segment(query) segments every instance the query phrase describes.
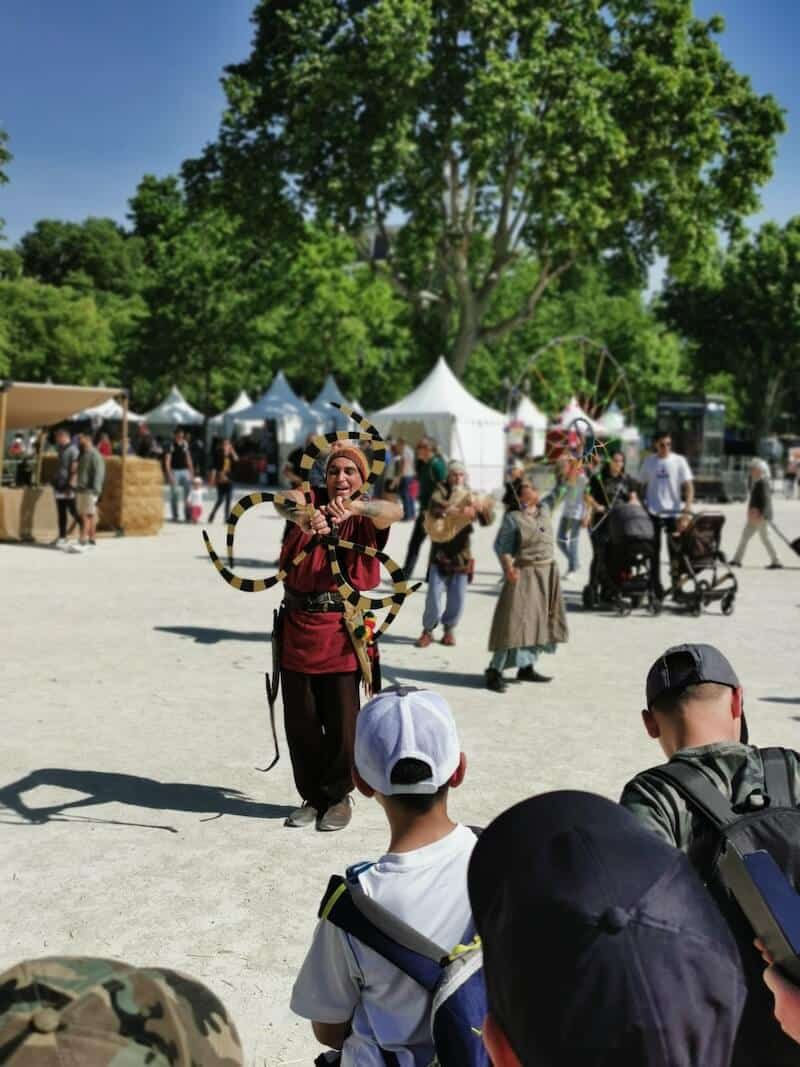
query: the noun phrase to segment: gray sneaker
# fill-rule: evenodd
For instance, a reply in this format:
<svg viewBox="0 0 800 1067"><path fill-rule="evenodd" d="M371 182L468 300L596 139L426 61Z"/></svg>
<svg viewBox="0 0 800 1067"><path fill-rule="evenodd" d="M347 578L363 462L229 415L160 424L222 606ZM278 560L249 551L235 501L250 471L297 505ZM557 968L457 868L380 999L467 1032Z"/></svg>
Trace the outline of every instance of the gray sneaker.
<svg viewBox="0 0 800 1067"><path fill-rule="evenodd" d="M284 821L284 826L294 828L302 828L312 825L316 820L318 816L317 810L308 802L304 802L301 806L292 812Z"/></svg>
<svg viewBox="0 0 800 1067"><path fill-rule="evenodd" d="M341 830L348 825L352 817L353 799L348 795L337 803L332 805L317 819L316 826L317 830L323 832L331 832Z"/></svg>

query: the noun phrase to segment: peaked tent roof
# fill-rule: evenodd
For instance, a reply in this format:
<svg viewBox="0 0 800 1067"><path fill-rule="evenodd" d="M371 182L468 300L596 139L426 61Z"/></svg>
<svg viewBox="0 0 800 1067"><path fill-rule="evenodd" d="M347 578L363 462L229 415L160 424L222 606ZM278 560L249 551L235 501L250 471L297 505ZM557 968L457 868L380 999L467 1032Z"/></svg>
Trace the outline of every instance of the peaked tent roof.
<svg viewBox="0 0 800 1067"><path fill-rule="evenodd" d="M528 426L539 429L546 429L548 425L549 421L547 417L533 402L529 397L523 395L520 400L515 412L510 416L514 419L521 422Z"/></svg>
<svg viewBox="0 0 800 1067"><path fill-rule="evenodd" d="M311 408L320 409L323 411L328 411L332 410L328 406L331 401L343 404L348 404L347 399L338 386L332 374L329 374L318 394L311 404Z"/></svg>
<svg viewBox="0 0 800 1067"><path fill-rule="evenodd" d="M594 433L600 433L604 432L604 427L600 422L591 418L578 403L577 399L573 396L568 404L563 410L554 424L554 428L564 429L568 429L576 419L580 419L588 423Z"/></svg>
<svg viewBox="0 0 800 1067"><path fill-rule="evenodd" d="M99 418L105 421L121 421L123 417L123 408L115 398L109 398L108 400L95 406L84 409L72 417L75 421L88 419ZM128 410L128 419L132 422L141 422L144 417Z"/></svg>
<svg viewBox="0 0 800 1067"><path fill-rule="evenodd" d="M626 422L624 415L616 401L612 401L601 417L601 421L603 425L609 433L619 433L625 428Z"/></svg>
<svg viewBox="0 0 800 1067"><path fill-rule="evenodd" d="M438 361L427 377L416 389L399 401L374 413L377 416L386 417L443 413L474 422L505 423L508 416L485 405L472 395L456 377L443 357L439 357Z"/></svg>
<svg viewBox="0 0 800 1067"><path fill-rule="evenodd" d="M226 409L209 419L209 424L218 425L223 423L226 416L234 415L252 405L252 401L245 390L241 390L236 399Z"/></svg>
<svg viewBox="0 0 800 1067"><path fill-rule="evenodd" d="M205 416L187 402L178 388L174 384L166 398L155 408L145 414L144 419L156 425L197 425L205 422Z"/></svg>
<svg viewBox="0 0 800 1067"><path fill-rule="evenodd" d="M308 421L316 421L316 417L307 403L294 393L282 370L277 373L270 386L254 403L236 413L236 421L252 421L295 416Z"/></svg>

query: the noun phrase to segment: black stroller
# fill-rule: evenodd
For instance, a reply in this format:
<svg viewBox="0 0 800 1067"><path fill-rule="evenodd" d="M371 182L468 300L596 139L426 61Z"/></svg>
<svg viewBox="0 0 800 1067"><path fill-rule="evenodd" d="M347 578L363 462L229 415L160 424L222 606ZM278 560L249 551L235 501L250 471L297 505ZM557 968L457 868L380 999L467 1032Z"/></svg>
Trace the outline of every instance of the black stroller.
<svg viewBox="0 0 800 1067"><path fill-rule="evenodd" d="M719 600L723 615L731 615L734 610L738 583L720 547L721 534L726 518L721 513L706 512L691 517L690 522L683 529L679 529L671 538L671 595L675 603L690 610L693 615L700 616L704 606Z"/></svg>
<svg viewBox="0 0 800 1067"><path fill-rule="evenodd" d="M588 585L583 589L583 606L590 610L604 604L612 604L621 616L629 615L633 609L643 603L650 614L657 615L661 610L661 602L655 593L653 561L654 557L655 537L652 519L640 504L618 504L611 509L606 520L593 534L594 556Z"/></svg>

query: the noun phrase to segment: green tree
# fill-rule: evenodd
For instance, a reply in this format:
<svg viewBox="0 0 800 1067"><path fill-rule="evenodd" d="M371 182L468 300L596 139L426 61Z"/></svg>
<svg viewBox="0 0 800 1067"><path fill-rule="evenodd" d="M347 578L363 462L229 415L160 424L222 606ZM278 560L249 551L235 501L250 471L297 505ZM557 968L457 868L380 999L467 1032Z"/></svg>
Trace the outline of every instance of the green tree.
<svg viewBox="0 0 800 1067"><path fill-rule="evenodd" d="M0 128L0 185L7 183L9 179L4 169L13 158L8 148L8 133L4 130ZM0 240L4 240L3 234L4 220L0 216Z"/></svg>
<svg viewBox="0 0 800 1067"><path fill-rule="evenodd" d="M0 364L5 363L4 373L18 379L39 382L49 379L57 382L94 385L102 380L110 383L118 380L119 372L111 329L107 320L100 312L92 296L83 294L69 288L46 285L28 277L14 281L0 281Z"/></svg>
<svg viewBox="0 0 800 1067"><path fill-rule="evenodd" d="M663 315L692 341L697 378L724 373L733 384L733 395L757 438L771 430L788 399L800 397L800 216L793 217L783 228L771 221L756 232L733 243L721 257L715 276L701 284L668 282L663 298Z"/></svg>
<svg viewBox="0 0 800 1067"><path fill-rule="evenodd" d="M345 235L308 226L304 241L294 249L279 284L273 288L275 308L268 320L272 339L268 358L273 367L281 366L309 398L318 391L328 373L333 373L347 396L356 396L368 408L384 405L411 388L417 368L411 360L412 347L405 306L385 280L375 277L366 264L358 261L351 241Z"/></svg>
<svg viewBox="0 0 800 1067"><path fill-rule="evenodd" d="M495 344L534 317L546 291L573 264L607 254L641 275L655 253L666 255L677 273L702 265L718 227L732 228L758 205L754 188L769 178L776 134L783 129L782 113L771 97L760 97L724 57L716 41L722 20L699 21L692 16L690 0L477 0L458 4L439 0L259 0L253 16L255 36L250 58L228 68L224 84L228 102L217 142L183 168L191 196L222 190L259 227L312 213L357 235L372 225L390 251L376 266L414 309L414 326L433 357L444 349L459 376L478 347ZM533 254L539 271L502 318L491 315L497 289L520 256ZM395 237L389 223L403 221Z"/></svg>
<svg viewBox="0 0 800 1067"><path fill-rule="evenodd" d="M148 243L157 237L165 238L177 233L186 222L186 209L185 200L179 180L174 175L161 179L149 174L144 176L137 187L136 193L129 201L130 210L128 216L131 221L134 233Z"/></svg>
<svg viewBox="0 0 800 1067"><path fill-rule="evenodd" d="M66 222L55 220L41 220L19 241L18 252L22 259L24 274L51 285L70 285L85 291L94 289L130 296L142 286L142 241L129 235L113 220L104 218L90 218L81 223Z"/></svg>

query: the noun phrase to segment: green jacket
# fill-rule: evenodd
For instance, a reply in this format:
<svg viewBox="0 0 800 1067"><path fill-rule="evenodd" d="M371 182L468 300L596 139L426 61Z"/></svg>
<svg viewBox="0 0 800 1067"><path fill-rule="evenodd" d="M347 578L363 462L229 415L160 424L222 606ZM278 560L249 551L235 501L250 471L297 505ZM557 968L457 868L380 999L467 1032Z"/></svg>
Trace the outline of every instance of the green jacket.
<svg viewBox="0 0 800 1067"><path fill-rule="evenodd" d="M105 461L96 448L92 447L87 450L80 452L78 463L77 486L78 491L90 491L99 497L102 492L105 478Z"/></svg>
<svg viewBox="0 0 800 1067"><path fill-rule="evenodd" d="M417 475L419 482L418 504L421 510L427 508L434 488L440 483L445 481L447 477L447 465L445 459L440 454L435 454L430 461L423 463L417 463Z"/></svg>
<svg viewBox="0 0 800 1067"><path fill-rule="evenodd" d="M709 834L708 826L704 819L690 811L686 802L676 789L667 783L651 777L644 771L635 776L624 788L620 802L634 814L639 821L669 843L687 853L700 835ZM754 746L731 742L722 742L699 747L682 749L671 758L670 763L680 760L700 767L716 787L736 805L743 802L756 789L764 789L764 773L760 750ZM800 755L787 749L794 804L800 806Z"/></svg>

